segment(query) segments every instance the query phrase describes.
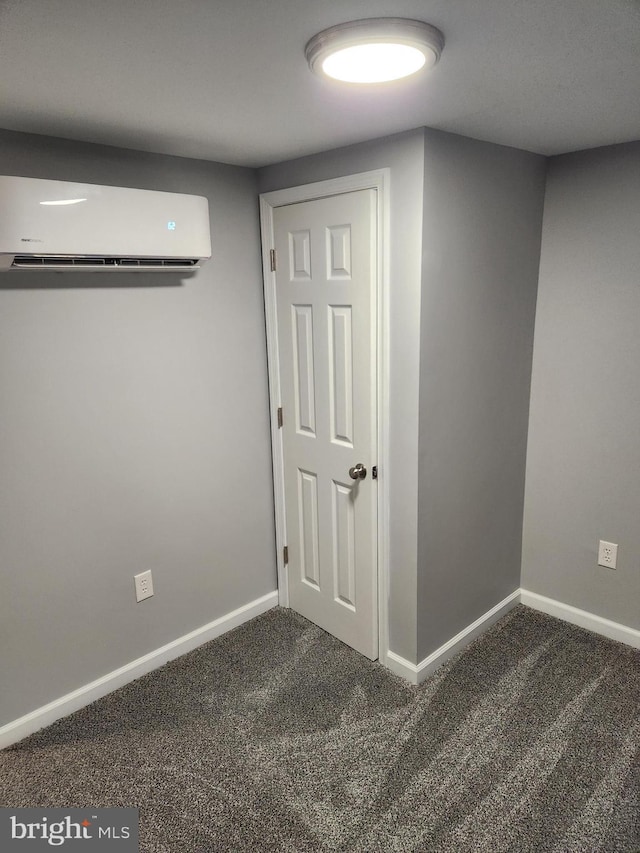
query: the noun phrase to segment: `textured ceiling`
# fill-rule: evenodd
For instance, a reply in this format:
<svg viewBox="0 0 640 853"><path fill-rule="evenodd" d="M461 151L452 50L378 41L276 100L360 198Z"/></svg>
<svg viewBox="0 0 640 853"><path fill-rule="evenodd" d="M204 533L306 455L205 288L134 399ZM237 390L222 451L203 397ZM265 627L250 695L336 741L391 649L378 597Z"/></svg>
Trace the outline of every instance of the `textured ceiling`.
<svg viewBox="0 0 640 853"><path fill-rule="evenodd" d="M640 2L633 0L380 0L43 0L0 0L0 127L251 166L257 166L425 125L548 155L640 138ZM306 41L319 30L347 20L386 15L423 19L442 29L446 40L442 59L433 71L409 79L364 90L314 77L307 69L303 52Z"/></svg>

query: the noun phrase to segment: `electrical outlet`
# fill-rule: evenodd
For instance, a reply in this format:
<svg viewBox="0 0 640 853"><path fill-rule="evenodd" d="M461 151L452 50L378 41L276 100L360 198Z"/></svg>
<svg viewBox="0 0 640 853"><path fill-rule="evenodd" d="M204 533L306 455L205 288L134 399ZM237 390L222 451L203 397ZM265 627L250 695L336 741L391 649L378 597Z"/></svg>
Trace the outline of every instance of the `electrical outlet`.
<svg viewBox="0 0 640 853"><path fill-rule="evenodd" d="M154 595L151 569L134 576L137 603Z"/></svg>
<svg viewBox="0 0 640 853"><path fill-rule="evenodd" d="M598 565L612 569L616 569L617 560L618 544L601 540L599 541L598 558Z"/></svg>

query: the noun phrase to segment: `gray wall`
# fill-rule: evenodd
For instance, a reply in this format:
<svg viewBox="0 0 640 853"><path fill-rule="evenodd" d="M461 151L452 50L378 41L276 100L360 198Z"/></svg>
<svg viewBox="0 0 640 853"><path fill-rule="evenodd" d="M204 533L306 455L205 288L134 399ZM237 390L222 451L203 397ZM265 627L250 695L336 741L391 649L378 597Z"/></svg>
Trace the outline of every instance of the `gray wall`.
<svg viewBox="0 0 640 853"><path fill-rule="evenodd" d="M0 281L0 577L0 726L276 588L265 342L255 175L251 170L0 131L1 173L205 194L210 198L213 258L195 277L183 281L152 277L5 273ZM148 569L153 569L155 597L136 605L133 574Z"/></svg>
<svg viewBox="0 0 640 853"><path fill-rule="evenodd" d="M392 438L390 648L412 662L421 660L520 585L520 555L531 358L545 173L544 158L431 130L419 130L258 170L247 169L0 131L2 173L197 193L210 197L214 258L192 279L7 274L0 279L0 582L0 726L276 588L266 366L256 193L384 167L391 168L391 434ZM533 364L522 554L522 586L630 626L640 627L639 445L640 401L640 291L636 282L640 263L640 143L553 158L548 173ZM595 566L599 537L621 544L616 573ZM136 605L132 575L151 567L157 595Z"/></svg>
<svg viewBox="0 0 640 853"><path fill-rule="evenodd" d="M418 660L424 658L519 587L524 484L531 363L546 163L542 157L427 129L425 141L423 272L420 373L420 424L418 578Z"/></svg>
<svg viewBox="0 0 640 853"><path fill-rule="evenodd" d="M534 351L524 525L522 587L632 627L640 627L640 142L554 158L550 161L545 211ZM618 570L597 567L597 547L599 538L619 543Z"/></svg>
<svg viewBox="0 0 640 853"><path fill-rule="evenodd" d="M259 169L259 188L264 192L376 169L389 167L391 172L391 239L390 251L391 273L390 316L391 357L390 372L391 402L390 413L391 453L390 560L391 570L389 642L391 650L411 661L416 661L417 479L421 263L423 154L424 130L419 130ZM381 477L389 475L381 470Z"/></svg>

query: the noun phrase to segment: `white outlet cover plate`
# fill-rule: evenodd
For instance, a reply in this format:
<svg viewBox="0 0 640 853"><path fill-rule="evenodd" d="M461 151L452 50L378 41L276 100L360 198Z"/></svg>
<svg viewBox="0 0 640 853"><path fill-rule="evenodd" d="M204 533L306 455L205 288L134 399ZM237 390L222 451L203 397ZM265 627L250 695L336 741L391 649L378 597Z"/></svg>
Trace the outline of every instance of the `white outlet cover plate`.
<svg viewBox="0 0 640 853"><path fill-rule="evenodd" d="M615 569L617 564L617 560L618 544L601 540L599 541L598 558L598 565L604 567Z"/></svg>
<svg viewBox="0 0 640 853"><path fill-rule="evenodd" d="M150 569L134 576L137 603L154 595L153 589L152 574Z"/></svg>

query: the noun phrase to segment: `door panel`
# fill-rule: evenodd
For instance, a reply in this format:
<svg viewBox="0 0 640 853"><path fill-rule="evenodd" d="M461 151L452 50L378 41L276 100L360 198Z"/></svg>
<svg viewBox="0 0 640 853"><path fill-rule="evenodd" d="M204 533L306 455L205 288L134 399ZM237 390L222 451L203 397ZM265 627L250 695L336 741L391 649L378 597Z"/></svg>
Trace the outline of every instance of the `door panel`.
<svg viewBox="0 0 640 853"><path fill-rule="evenodd" d="M310 583L315 589L320 589L320 574L318 512L318 499L317 476L310 472L298 470L299 484L298 498L300 531L300 564L302 582Z"/></svg>
<svg viewBox="0 0 640 853"><path fill-rule="evenodd" d="M315 438L315 372L313 342L313 307L309 305L292 305L292 334L293 338L295 407L297 419L297 428L299 432L306 432Z"/></svg>
<svg viewBox="0 0 640 853"><path fill-rule="evenodd" d="M371 467L376 464L375 380L376 304L376 217L375 190L364 190L281 207L274 209L275 246L278 262L276 289L281 396L284 415L283 433L285 504L289 559L288 572L290 604L294 609L372 659L377 658L377 559L376 482L371 479ZM369 470L365 480L351 480L348 470L360 461Z"/></svg>
<svg viewBox="0 0 640 853"><path fill-rule="evenodd" d="M333 481L333 499L334 521L333 535L334 549L334 600L355 610L355 539L354 506L351 486Z"/></svg>
<svg viewBox="0 0 640 853"><path fill-rule="evenodd" d="M332 429L331 440L353 448L353 381L352 342L352 310L350 306L329 306L329 352L330 370L329 374L330 388L330 417Z"/></svg>

